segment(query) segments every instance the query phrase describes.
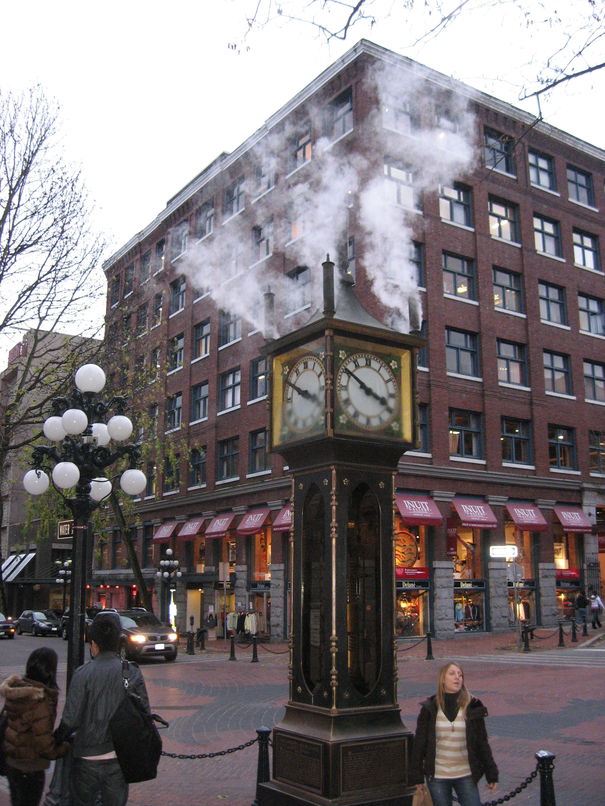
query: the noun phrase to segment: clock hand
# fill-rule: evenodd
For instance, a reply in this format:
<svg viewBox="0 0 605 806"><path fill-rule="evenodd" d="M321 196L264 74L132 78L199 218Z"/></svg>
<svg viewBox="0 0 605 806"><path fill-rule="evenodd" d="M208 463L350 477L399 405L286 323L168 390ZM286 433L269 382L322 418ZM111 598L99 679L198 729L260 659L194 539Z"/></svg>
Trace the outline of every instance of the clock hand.
<svg viewBox="0 0 605 806"><path fill-rule="evenodd" d="M288 379L285 380L286 384L293 388L297 392L305 399L312 400L318 402L318 397L314 394L309 391L298 386L294 383Z"/></svg>
<svg viewBox="0 0 605 806"><path fill-rule="evenodd" d="M368 386L359 378L351 371L346 367L344 367L344 371L351 377L356 380L363 392L368 396L373 397L381 403L381 405L386 405L387 401L384 397L379 395L372 389Z"/></svg>

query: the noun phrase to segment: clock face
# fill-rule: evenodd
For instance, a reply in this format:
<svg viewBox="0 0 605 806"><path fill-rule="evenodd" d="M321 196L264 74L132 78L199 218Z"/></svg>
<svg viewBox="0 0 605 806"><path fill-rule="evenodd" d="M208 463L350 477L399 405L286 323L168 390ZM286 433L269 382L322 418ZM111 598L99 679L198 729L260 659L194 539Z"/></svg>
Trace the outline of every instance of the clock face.
<svg viewBox="0 0 605 806"><path fill-rule="evenodd" d="M283 392L283 425L286 430L294 433L289 436L302 436L323 426L325 405L325 372L323 363L319 355L311 353L300 356L294 363L285 363L282 368Z"/></svg>
<svg viewBox="0 0 605 806"><path fill-rule="evenodd" d="M352 352L340 351L341 360L337 373L335 387L341 410L341 422L346 425L347 419L358 429L369 432L382 431L390 425L397 425L401 410L399 381L396 374L397 362L374 352L368 351L358 351Z"/></svg>

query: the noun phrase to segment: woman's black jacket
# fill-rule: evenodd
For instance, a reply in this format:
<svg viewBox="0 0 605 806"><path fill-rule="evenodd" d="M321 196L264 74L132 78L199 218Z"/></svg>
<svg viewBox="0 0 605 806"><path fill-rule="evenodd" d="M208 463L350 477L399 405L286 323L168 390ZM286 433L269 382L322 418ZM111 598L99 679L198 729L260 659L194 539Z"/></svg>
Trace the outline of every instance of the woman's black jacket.
<svg viewBox="0 0 605 806"><path fill-rule="evenodd" d="M466 710L466 738L469 764L473 780L477 783L484 774L488 783L498 782L498 769L494 761L488 740L484 719L487 715L487 710L480 700L473 697ZM429 778L434 777L436 748L436 724L437 710L436 695L422 702L415 735L410 767L410 784L423 783L425 776Z"/></svg>

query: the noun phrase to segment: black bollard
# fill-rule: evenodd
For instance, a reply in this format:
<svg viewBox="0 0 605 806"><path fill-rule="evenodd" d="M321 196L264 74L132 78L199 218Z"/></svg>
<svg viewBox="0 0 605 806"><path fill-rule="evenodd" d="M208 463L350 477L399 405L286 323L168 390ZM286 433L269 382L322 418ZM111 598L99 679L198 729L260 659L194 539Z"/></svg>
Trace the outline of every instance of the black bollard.
<svg viewBox="0 0 605 806"><path fill-rule="evenodd" d="M523 652L529 652L531 651L529 643L529 638L530 630L528 627L524 627L522 631L523 639Z"/></svg>
<svg viewBox="0 0 605 806"><path fill-rule="evenodd" d="M231 661L236 661L237 659L235 655L235 640L233 635L232 634L230 641L230 656L228 660Z"/></svg>
<svg viewBox="0 0 605 806"><path fill-rule="evenodd" d="M187 631L187 643L186 654L191 655L195 654L194 644L194 640L195 634L191 631Z"/></svg>
<svg viewBox="0 0 605 806"><path fill-rule="evenodd" d="M434 658L432 652L432 644L430 632L426 634L427 644L427 651L425 660L434 660Z"/></svg>
<svg viewBox="0 0 605 806"><path fill-rule="evenodd" d="M576 642L578 641L577 636L576 619L574 617L572 620L572 633L571 642Z"/></svg>
<svg viewBox="0 0 605 806"><path fill-rule="evenodd" d="M563 624L560 620L559 623L559 640L558 647L563 647L565 646L564 639Z"/></svg>
<svg viewBox="0 0 605 806"><path fill-rule="evenodd" d="M257 640L256 636L252 636L252 657L251 662L254 663L258 662Z"/></svg>
<svg viewBox="0 0 605 806"><path fill-rule="evenodd" d="M269 742L271 731L269 728L262 726L256 730L258 738L258 743L259 747L258 752L257 775L257 787L255 800L251 806L258 806L259 798L258 785L270 780L269 747Z"/></svg>
<svg viewBox="0 0 605 806"><path fill-rule="evenodd" d="M201 627L198 633L199 636L198 643L200 650L205 650L205 641L207 633L207 630Z"/></svg>
<svg viewBox="0 0 605 806"><path fill-rule="evenodd" d="M583 637L588 635L587 624L587 620L585 616L583 623L582 635Z"/></svg>
<svg viewBox="0 0 605 806"><path fill-rule="evenodd" d="M553 774L555 755L547 751L541 750L535 754L538 764L540 779L540 806L556 806L553 778Z"/></svg>

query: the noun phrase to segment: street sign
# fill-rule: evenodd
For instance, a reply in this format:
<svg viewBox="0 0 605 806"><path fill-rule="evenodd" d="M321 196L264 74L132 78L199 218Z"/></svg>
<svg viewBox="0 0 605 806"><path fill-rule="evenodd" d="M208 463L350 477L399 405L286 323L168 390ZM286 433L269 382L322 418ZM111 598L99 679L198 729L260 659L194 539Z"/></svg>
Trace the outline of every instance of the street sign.
<svg viewBox="0 0 605 806"><path fill-rule="evenodd" d="M57 526L57 539L61 540L72 539L74 535L74 523L73 519L71 520L58 521Z"/></svg>
<svg viewBox="0 0 605 806"><path fill-rule="evenodd" d="M502 545L490 546L490 556L494 558L499 558L512 559L518 557L518 546L511 544Z"/></svg>

